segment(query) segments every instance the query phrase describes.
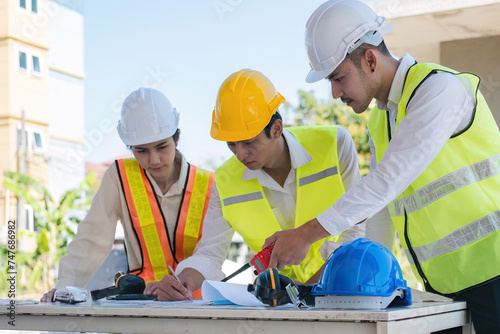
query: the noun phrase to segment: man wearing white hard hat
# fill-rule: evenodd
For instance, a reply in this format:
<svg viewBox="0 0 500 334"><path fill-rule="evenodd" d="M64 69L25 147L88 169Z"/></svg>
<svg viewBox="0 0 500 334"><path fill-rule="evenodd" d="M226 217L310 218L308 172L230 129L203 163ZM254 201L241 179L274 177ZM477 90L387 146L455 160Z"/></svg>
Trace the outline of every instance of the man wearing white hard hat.
<svg viewBox="0 0 500 334"><path fill-rule="evenodd" d="M471 73L461 73L437 64L419 63L408 54L399 59L390 54L382 38L387 29L384 18L379 16L363 3L355 0L327 1L313 13L306 25L306 47L312 69L305 80L310 83L326 78L330 83L333 98L339 98L357 113L364 112L372 100L376 99L377 105L368 122L372 152L372 171L342 196L333 206L300 228L277 233L267 240L264 247L275 242L271 266L300 263L312 242L328 235L334 235L374 215L387 206L415 275L421 278L426 290L466 301L471 310L473 323L477 333L500 333L500 133L490 110L478 88L480 79ZM376 233L379 227L367 225L367 237L382 239L382 244L391 245L393 235L380 236Z"/></svg>
<svg viewBox="0 0 500 334"><path fill-rule="evenodd" d="M206 212L214 180L213 172L206 171L187 162L185 158L177 149L180 132L178 128L179 114L164 94L157 90L149 88L139 88L131 93L124 101L117 129L121 139L131 150L136 159L120 159L107 169L87 215L79 224L75 238L68 246L68 254L60 260L59 275L56 288L70 286L83 287L103 262L113 246L117 221L120 220L124 230L129 273L142 277L147 284L144 294L156 294L157 282L170 273L169 266L175 269L178 263L192 254L202 232L203 219ZM42 296L41 301L51 301L55 288Z"/></svg>

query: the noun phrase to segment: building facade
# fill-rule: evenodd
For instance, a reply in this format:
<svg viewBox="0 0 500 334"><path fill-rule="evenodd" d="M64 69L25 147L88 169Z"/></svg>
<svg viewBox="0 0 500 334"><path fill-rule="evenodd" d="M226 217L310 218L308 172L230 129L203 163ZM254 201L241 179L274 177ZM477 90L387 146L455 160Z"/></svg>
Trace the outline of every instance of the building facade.
<svg viewBox="0 0 500 334"><path fill-rule="evenodd" d="M65 0L0 0L0 149L4 154L0 162L0 183L4 180L3 172L6 170L22 172L42 181L56 200L67 190L76 187L84 178L84 155L77 152L84 152L84 38L83 1ZM4 231L7 220L17 220L19 230L34 230L33 210L26 204L19 206L16 197L2 185L0 191L0 234L3 239L8 234Z"/></svg>

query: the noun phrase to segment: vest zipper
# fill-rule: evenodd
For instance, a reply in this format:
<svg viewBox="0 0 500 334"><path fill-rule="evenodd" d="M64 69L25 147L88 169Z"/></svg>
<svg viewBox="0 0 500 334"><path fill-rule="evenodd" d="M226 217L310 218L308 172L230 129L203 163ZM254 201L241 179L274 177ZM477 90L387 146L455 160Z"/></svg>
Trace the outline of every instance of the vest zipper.
<svg viewBox="0 0 500 334"><path fill-rule="evenodd" d="M388 138L389 142L390 142L392 138L390 122L390 114L388 110L386 110L387 125L388 133Z"/></svg>
<svg viewBox="0 0 500 334"><path fill-rule="evenodd" d="M410 254L414 262L418 272L424 284L426 291L438 292L432 288L429 282L424 274L417 257L411 245L408 234L408 219L406 209L404 209L404 215L405 219L404 226L404 237ZM415 93L422 83L431 75L437 73L436 69L431 71L415 88L412 92L408 100L407 104L405 108L407 109L408 105L413 97ZM407 72L405 78L403 86L403 92L406 85L406 81L411 68L412 67L417 64L416 60L415 62L410 68ZM390 130L389 128L389 141L390 139Z"/></svg>
<svg viewBox="0 0 500 334"><path fill-rule="evenodd" d="M424 274L417 257L411 245L408 234L408 219L406 211L406 209L404 209L404 215L405 219L404 226L404 237L409 251L411 256L412 257L418 272L420 276L421 277L427 292L438 292L432 288L429 282Z"/></svg>
<svg viewBox="0 0 500 334"><path fill-rule="evenodd" d="M173 244L173 250L171 245L173 258L177 265L180 261L176 258L176 246L177 233L179 222L179 218L181 214L181 211L183 206L188 183L191 171L191 167L190 163L187 163L187 168L186 179L184 184L183 191L182 193L178 211L174 230L172 242Z"/></svg>

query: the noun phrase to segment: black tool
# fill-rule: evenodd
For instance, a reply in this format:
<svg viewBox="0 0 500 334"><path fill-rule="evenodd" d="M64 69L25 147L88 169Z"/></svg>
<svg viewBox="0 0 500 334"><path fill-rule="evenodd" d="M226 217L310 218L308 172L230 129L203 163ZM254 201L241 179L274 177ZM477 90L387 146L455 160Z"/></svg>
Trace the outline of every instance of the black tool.
<svg viewBox="0 0 500 334"><path fill-rule="evenodd" d="M136 275L119 273L120 274L115 275L115 286L108 287L103 289L99 289L91 291L92 300L96 300L114 295L138 294L142 294L145 288L145 284L144 279Z"/></svg>
<svg viewBox="0 0 500 334"><path fill-rule="evenodd" d="M255 255L251 260L236 271L222 280L222 282L225 282L239 274L252 266L254 267L254 271L256 275L264 271L268 268L272 251L274 247L274 243L272 245L264 249Z"/></svg>

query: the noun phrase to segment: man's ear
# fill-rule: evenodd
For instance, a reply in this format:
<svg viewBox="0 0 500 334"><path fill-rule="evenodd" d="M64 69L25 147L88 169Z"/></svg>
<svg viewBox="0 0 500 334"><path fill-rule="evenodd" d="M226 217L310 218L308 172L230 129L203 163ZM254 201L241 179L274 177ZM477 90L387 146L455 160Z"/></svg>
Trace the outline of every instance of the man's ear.
<svg viewBox="0 0 500 334"><path fill-rule="evenodd" d="M373 72L375 71L378 64L378 58L377 54L374 49L369 48L365 51L364 55L363 60L368 68L369 71Z"/></svg>
<svg viewBox="0 0 500 334"><path fill-rule="evenodd" d="M271 128L271 137L274 139L280 138L283 132L283 125L282 120L278 119L276 119L273 124Z"/></svg>

